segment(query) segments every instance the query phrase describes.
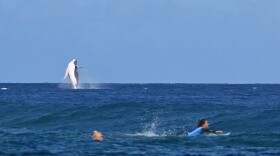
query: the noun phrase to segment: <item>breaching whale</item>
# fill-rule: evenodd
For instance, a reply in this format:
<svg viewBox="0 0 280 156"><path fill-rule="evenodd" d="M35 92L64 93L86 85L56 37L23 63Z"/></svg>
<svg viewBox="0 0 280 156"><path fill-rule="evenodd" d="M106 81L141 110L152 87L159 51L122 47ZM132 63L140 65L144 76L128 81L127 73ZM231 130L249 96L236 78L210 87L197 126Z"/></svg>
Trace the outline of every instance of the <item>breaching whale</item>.
<svg viewBox="0 0 280 156"><path fill-rule="evenodd" d="M65 80L68 76L70 80L74 89L77 89L79 85L79 77L77 64L77 60L75 59L73 59L70 63L69 61L68 67L67 67L64 79Z"/></svg>

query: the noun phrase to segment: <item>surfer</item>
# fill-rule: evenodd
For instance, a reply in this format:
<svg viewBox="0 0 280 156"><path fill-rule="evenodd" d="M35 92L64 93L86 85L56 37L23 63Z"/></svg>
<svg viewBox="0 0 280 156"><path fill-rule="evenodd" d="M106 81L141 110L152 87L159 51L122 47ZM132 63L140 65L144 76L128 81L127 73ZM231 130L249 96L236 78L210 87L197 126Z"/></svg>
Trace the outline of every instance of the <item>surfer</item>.
<svg viewBox="0 0 280 156"><path fill-rule="evenodd" d="M95 141L103 141L103 137L102 133L97 131L93 131L92 139Z"/></svg>
<svg viewBox="0 0 280 156"><path fill-rule="evenodd" d="M218 134L223 132L220 130L213 130L209 129L209 124L207 120L205 119L199 119L197 123L197 128L191 132L187 132L183 131L184 132L177 133L177 135L183 135L192 136L196 136L207 133L211 133Z"/></svg>

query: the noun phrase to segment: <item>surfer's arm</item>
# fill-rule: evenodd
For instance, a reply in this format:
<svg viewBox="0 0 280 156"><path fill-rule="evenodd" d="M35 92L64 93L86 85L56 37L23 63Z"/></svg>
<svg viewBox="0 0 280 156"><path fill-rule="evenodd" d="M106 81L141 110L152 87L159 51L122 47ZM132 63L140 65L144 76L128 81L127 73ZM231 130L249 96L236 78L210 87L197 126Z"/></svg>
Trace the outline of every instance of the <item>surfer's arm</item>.
<svg viewBox="0 0 280 156"><path fill-rule="evenodd" d="M220 130L215 130L216 135L218 133L222 133L222 131Z"/></svg>
<svg viewBox="0 0 280 156"><path fill-rule="evenodd" d="M222 133L222 131L220 130L216 130L204 129L205 132L214 133L215 134Z"/></svg>

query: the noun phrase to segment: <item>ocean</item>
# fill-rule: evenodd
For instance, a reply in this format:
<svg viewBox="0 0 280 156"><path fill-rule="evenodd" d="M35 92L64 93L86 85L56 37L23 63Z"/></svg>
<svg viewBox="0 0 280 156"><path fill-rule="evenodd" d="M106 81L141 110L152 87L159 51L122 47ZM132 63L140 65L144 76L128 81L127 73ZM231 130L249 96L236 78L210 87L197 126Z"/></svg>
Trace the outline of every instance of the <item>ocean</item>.
<svg viewBox="0 0 280 156"><path fill-rule="evenodd" d="M66 84L43 83L39 84L16 84L0 83L0 155L247 155L280 155L280 84L274 84L91 84L85 85L84 89L73 90ZM209 122L211 129L221 130L225 133L230 132L228 136L203 135L195 137L179 136L174 135L183 130L190 131L195 130L197 119L206 118ZM94 130L101 131L104 137L103 143L93 141L91 135Z"/></svg>

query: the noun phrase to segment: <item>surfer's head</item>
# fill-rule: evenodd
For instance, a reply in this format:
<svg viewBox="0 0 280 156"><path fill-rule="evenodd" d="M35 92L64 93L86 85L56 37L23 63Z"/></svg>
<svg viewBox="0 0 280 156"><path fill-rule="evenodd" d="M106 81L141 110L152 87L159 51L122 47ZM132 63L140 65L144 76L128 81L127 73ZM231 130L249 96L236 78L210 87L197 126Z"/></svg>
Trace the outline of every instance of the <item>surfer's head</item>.
<svg viewBox="0 0 280 156"><path fill-rule="evenodd" d="M103 137L102 133L97 131L93 131L92 139L95 141L103 141Z"/></svg>
<svg viewBox="0 0 280 156"><path fill-rule="evenodd" d="M209 124L207 120L205 119L199 119L197 123L197 127L202 127L202 126L207 129L209 128Z"/></svg>

